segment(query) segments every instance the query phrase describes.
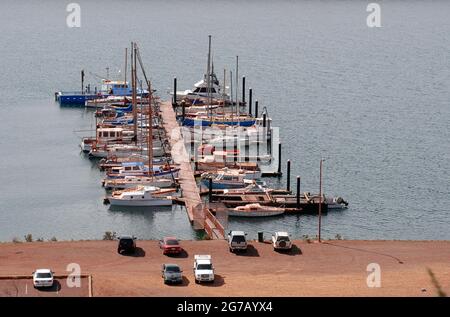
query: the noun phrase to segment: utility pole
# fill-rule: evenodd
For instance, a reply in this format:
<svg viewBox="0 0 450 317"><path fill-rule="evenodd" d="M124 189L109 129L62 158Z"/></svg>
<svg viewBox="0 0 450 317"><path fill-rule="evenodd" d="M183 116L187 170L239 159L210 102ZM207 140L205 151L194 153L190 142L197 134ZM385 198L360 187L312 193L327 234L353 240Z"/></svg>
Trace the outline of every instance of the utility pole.
<svg viewBox="0 0 450 317"><path fill-rule="evenodd" d="M321 220L322 212L321 214L322 204L322 177L323 163L323 159L321 159L320 162L320 172L319 191L319 211L319 215L318 234L318 238L319 244L321 241Z"/></svg>

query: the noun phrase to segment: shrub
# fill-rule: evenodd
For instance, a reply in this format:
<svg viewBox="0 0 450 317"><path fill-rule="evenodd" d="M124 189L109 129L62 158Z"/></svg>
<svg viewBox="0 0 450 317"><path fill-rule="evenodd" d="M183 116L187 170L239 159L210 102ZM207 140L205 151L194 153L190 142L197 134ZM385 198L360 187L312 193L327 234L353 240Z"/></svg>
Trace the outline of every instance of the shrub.
<svg viewBox="0 0 450 317"><path fill-rule="evenodd" d="M32 234L28 234L24 236L25 241L28 242L33 242L33 239Z"/></svg>
<svg viewBox="0 0 450 317"><path fill-rule="evenodd" d="M106 231L103 236L103 240L115 240L117 237L117 233L115 232Z"/></svg>

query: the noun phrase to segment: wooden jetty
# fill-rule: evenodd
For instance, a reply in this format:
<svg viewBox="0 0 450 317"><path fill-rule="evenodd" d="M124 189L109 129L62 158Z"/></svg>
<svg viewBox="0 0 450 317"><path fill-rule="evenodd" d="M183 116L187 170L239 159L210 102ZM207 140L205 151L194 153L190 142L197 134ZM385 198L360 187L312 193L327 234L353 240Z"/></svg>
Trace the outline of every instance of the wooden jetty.
<svg viewBox="0 0 450 317"><path fill-rule="evenodd" d="M167 137L171 146L171 152L174 163L178 165L180 169L179 176L179 181L182 192L182 199L178 200L184 203L190 221L195 229L204 229L211 239L225 239L224 228L211 212L204 205L200 196L200 190L196 183L193 170L185 146L181 132L180 126L176 120L176 115L173 109L171 102L160 102L160 111Z"/></svg>

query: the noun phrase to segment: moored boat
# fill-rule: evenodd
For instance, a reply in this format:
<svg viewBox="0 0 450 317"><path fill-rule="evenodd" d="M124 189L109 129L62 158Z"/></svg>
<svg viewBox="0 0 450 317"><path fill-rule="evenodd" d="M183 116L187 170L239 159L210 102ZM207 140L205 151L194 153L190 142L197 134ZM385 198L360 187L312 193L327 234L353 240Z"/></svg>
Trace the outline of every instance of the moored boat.
<svg viewBox="0 0 450 317"><path fill-rule="evenodd" d="M239 206L228 210L228 215L236 217L264 217L275 216L283 214L286 211L282 208L267 206L263 206L258 203L251 203L253 204L248 204L244 206Z"/></svg>
<svg viewBox="0 0 450 317"><path fill-rule="evenodd" d="M172 196L168 195L175 193L176 189L161 189L157 187L151 186L138 186L140 187L132 188L120 191L114 191L111 195L106 197L105 203L109 203L113 206L131 206L129 207L137 206L135 207L144 206L172 206Z"/></svg>

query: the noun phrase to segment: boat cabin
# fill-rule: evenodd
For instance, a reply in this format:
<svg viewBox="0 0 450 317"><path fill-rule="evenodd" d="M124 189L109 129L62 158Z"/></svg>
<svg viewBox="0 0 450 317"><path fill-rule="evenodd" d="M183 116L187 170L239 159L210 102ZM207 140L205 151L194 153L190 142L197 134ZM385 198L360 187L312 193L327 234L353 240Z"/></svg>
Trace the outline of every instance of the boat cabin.
<svg viewBox="0 0 450 317"><path fill-rule="evenodd" d="M101 128L97 129L97 139L99 142L106 141L110 140L121 139L123 135L123 129L121 128Z"/></svg>

